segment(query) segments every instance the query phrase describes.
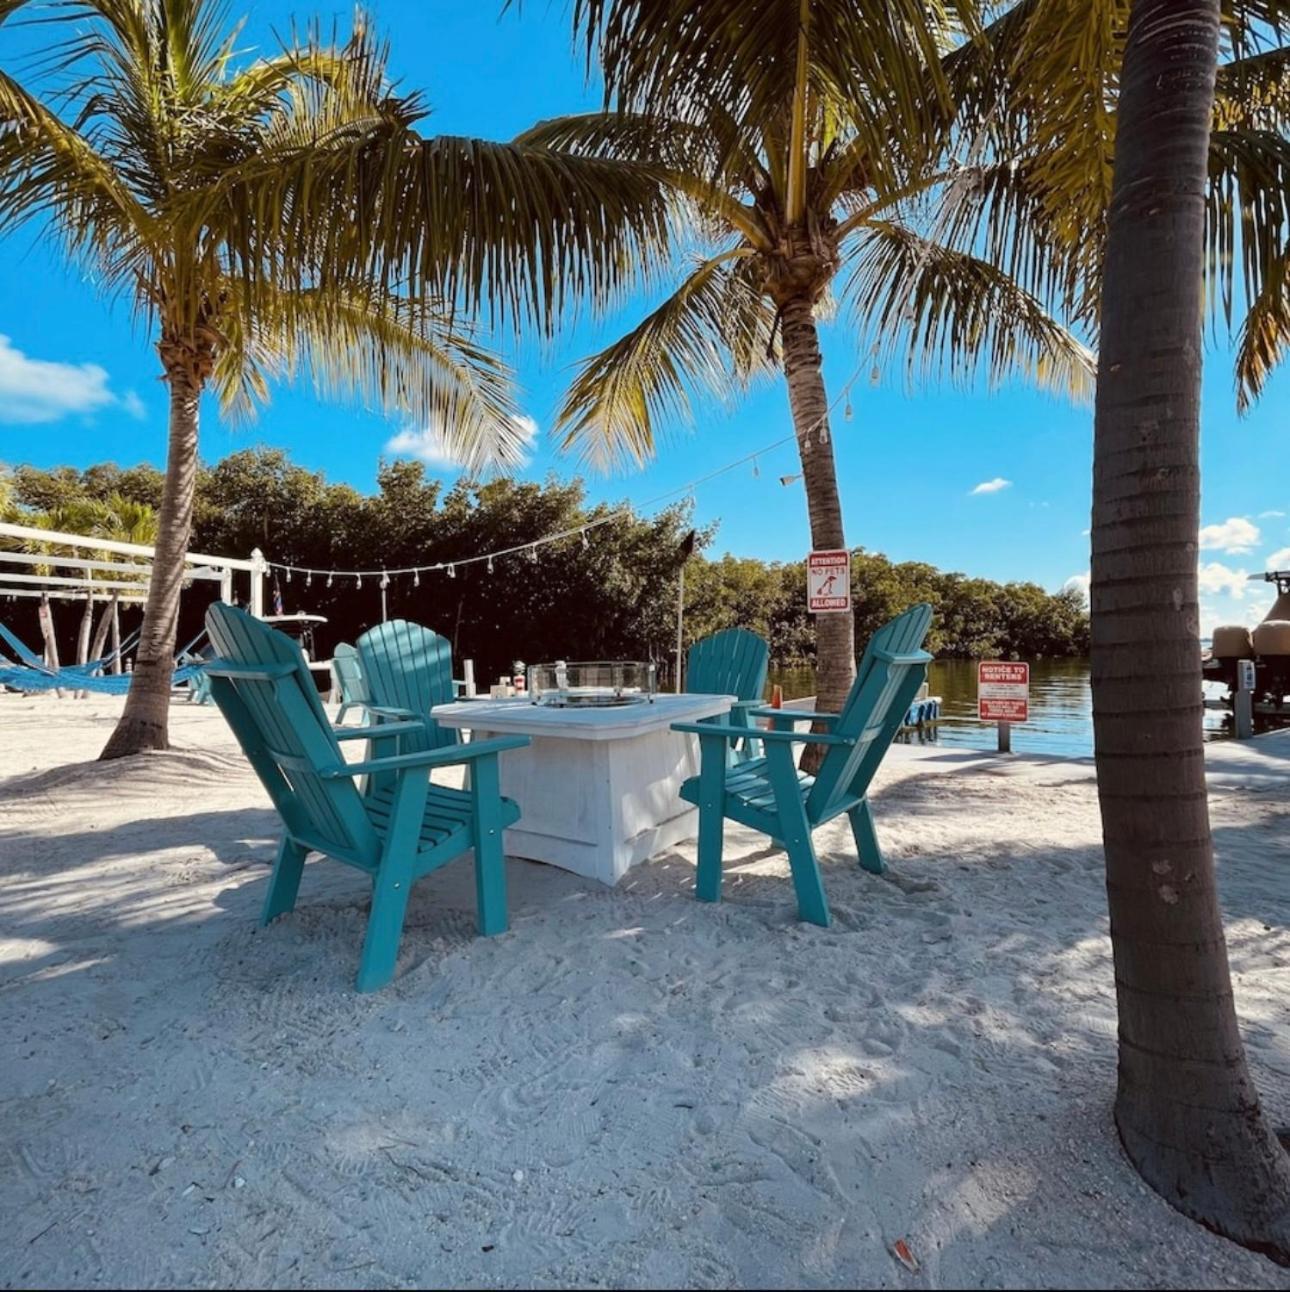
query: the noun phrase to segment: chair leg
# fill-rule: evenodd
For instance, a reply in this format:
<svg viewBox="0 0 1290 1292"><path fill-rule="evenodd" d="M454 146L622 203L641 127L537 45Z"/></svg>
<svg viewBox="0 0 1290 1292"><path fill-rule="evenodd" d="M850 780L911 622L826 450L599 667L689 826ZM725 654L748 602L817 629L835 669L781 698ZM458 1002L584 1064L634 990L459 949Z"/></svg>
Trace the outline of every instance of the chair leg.
<svg viewBox="0 0 1290 1292"><path fill-rule="evenodd" d="M267 925L279 916L293 910L308 849L293 840L289 835L284 835L279 847L261 914L261 926Z"/></svg>
<svg viewBox="0 0 1290 1292"><path fill-rule="evenodd" d="M875 832L870 806L866 799L848 813L849 820L856 845L861 868L875 875L882 875L887 869Z"/></svg>
<svg viewBox="0 0 1290 1292"><path fill-rule="evenodd" d="M829 910L812 838L811 827L806 814L789 745L784 744L768 745L768 771L775 795L781 827L780 836L787 852L801 920L826 927L830 924Z"/></svg>
<svg viewBox="0 0 1290 1292"><path fill-rule="evenodd" d="M724 807L727 749L725 740L717 741L701 738L701 761L700 768L698 857L696 881L696 896L699 901L716 902L720 900L722 881L722 858L724 839Z"/></svg>
<svg viewBox="0 0 1290 1292"><path fill-rule="evenodd" d="M483 937L504 933L508 928L505 858L502 841L501 808L498 761L495 755L477 760L470 778L478 930Z"/></svg>
<svg viewBox="0 0 1290 1292"><path fill-rule="evenodd" d="M388 983L393 978L412 881L410 868L387 857L383 861L374 881L372 903L356 985L359 992L376 991Z"/></svg>

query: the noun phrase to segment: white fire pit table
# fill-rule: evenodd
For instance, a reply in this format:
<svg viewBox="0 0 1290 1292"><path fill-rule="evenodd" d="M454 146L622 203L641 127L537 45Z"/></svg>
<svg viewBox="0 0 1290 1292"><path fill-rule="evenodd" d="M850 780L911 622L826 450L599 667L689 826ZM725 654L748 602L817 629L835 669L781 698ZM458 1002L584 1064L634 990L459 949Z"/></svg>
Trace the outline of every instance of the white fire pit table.
<svg viewBox="0 0 1290 1292"><path fill-rule="evenodd" d="M532 704L526 699L460 701L434 707L431 715L443 726L471 729L475 740L508 733L532 737L529 747L505 752L500 759L501 792L519 803L522 815L518 825L506 830L505 851L511 855L545 862L612 885L634 865L697 833L697 810L678 796L682 782L698 772L698 737L670 731L670 724L727 714L735 698L729 695L659 695L654 700L615 707L565 708Z"/></svg>

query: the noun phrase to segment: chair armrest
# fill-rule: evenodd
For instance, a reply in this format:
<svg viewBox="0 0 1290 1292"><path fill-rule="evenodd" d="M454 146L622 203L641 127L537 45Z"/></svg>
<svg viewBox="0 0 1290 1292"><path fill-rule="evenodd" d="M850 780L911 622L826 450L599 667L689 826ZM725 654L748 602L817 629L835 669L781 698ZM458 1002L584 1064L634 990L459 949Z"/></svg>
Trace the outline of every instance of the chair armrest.
<svg viewBox="0 0 1290 1292"><path fill-rule="evenodd" d="M882 648L872 648L874 657L890 664L905 665L930 664L935 659L932 655L922 650L905 653L890 652Z"/></svg>
<svg viewBox="0 0 1290 1292"><path fill-rule="evenodd" d="M294 673L297 666L292 662L282 662L253 665L240 665L216 660L204 666L207 676L239 680L274 681Z"/></svg>
<svg viewBox="0 0 1290 1292"><path fill-rule="evenodd" d="M400 720L409 720L422 724L429 719L427 715L418 714L414 711L404 708L376 705L369 702L361 701L355 702L370 713L380 718L392 718Z"/></svg>
<svg viewBox="0 0 1290 1292"><path fill-rule="evenodd" d="M755 729L743 727L696 722L696 723L673 723L670 730L710 737L718 735L730 740L745 740L751 738L772 742L785 743L804 742L828 745L849 746L855 743L852 739L826 734Z"/></svg>
<svg viewBox="0 0 1290 1292"><path fill-rule="evenodd" d="M839 714L802 710L778 709L762 705L751 711L751 716L760 718L833 723L838 720Z"/></svg>
<svg viewBox="0 0 1290 1292"><path fill-rule="evenodd" d="M382 737L392 735L400 731L424 731L424 725L418 721L403 722L395 721L374 726L358 727L333 727L333 733L338 741L364 739L374 739L378 734Z"/></svg>
<svg viewBox="0 0 1290 1292"><path fill-rule="evenodd" d="M323 770L319 773L322 777L330 779L353 775L424 767L429 768L459 764L528 746L531 738L524 736L504 736L493 739L428 751L399 755L357 763L351 763Z"/></svg>

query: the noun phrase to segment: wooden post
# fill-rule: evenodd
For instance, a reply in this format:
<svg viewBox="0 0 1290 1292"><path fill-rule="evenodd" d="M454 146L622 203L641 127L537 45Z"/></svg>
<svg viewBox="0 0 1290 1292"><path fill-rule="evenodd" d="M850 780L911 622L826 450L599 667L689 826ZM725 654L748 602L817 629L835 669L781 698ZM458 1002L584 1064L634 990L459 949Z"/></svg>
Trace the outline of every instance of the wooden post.
<svg viewBox="0 0 1290 1292"><path fill-rule="evenodd" d="M1234 698L1234 721L1236 738L1241 740L1250 739L1253 734L1253 689L1255 682L1255 669L1253 660L1237 660L1237 688Z"/></svg>
<svg viewBox="0 0 1290 1292"><path fill-rule="evenodd" d="M679 575L678 599L677 608L677 636L676 640L674 692L679 694L682 690L682 658L683 634L684 580L685 567L682 563Z"/></svg>
<svg viewBox="0 0 1290 1292"><path fill-rule="evenodd" d="M998 753L1011 753L1011 723L1006 721L999 721L997 725L998 731Z"/></svg>

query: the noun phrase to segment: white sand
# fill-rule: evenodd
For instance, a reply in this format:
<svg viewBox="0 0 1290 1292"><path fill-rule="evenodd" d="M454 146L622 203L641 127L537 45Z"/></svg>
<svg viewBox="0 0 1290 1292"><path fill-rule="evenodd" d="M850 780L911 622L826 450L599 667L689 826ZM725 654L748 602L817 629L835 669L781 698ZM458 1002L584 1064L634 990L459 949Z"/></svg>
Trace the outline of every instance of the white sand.
<svg viewBox="0 0 1290 1292"><path fill-rule="evenodd" d="M491 940L473 936L471 867L460 862L417 886L395 985L371 997L352 992L368 899L361 875L332 862L310 862L296 912L263 932L255 928L278 825L215 710L174 707L177 752L93 765L119 701L0 698L0 1277L4 1286L61 1285L891 1286L1287 1286L1287 1273L1185 1221L1143 1186L1121 1157L1111 1122L1115 1021L1091 764L898 747L881 776L875 817L894 872L889 883L848 865L846 824L821 834L835 925L826 931L796 922L784 859L747 831L729 830L727 900L715 909L692 901L692 847L637 869L613 892L538 864L511 862L511 933ZM1212 748L1213 810L1237 995L1252 1061L1272 1116L1290 1122L1290 735ZM912 1274L889 1251L903 1237L921 1264Z"/></svg>

